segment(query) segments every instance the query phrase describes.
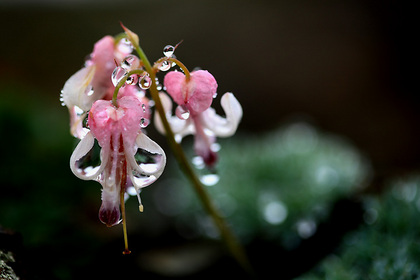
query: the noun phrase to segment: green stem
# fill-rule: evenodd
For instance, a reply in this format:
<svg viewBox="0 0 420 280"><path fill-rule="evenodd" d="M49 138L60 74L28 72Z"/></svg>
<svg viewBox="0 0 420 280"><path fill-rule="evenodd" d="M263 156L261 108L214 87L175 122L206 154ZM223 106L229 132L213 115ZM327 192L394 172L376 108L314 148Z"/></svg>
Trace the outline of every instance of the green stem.
<svg viewBox="0 0 420 280"><path fill-rule="evenodd" d="M132 42L135 49L143 63L145 69L149 74L152 80L152 84L149 89L151 96L155 103L155 108L158 112L166 132L166 135L169 145L173 152L176 159L187 178L188 178L203 204L205 209L212 218L219 230L222 238L231 254L244 269L252 275L253 271L243 248L237 240L225 221L221 216L212 201L190 164L180 144L175 140L175 136L166 117L165 111L161 102L157 88L156 81L156 74L147 57L139 45ZM181 67L187 68L177 60L172 58L167 58L167 59L176 63ZM186 73L190 74L187 69Z"/></svg>
<svg viewBox="0 0 420 280"><path fill-rule="evenodd" d="M126 73L123 78L119 81L115 88L112 99L112 104L116 107L118 107L117 100L119 90L126 82L128 78L129 77L134 74L142 75L145 71L140 69L134 69L136 70L132 70Z"/></svg>
<svg viewBox="0 0 420 280"><path fill-rule="evenodd" d="M158 67L162 62L166 61L170 61L175 63L181 68L184 73L186 77L186 81L188 82L190 78L190 73L186 66L180 61L178 59L170 57L171 58L163 57L161 58L155 62L155 64L154 68Z"/></svg>

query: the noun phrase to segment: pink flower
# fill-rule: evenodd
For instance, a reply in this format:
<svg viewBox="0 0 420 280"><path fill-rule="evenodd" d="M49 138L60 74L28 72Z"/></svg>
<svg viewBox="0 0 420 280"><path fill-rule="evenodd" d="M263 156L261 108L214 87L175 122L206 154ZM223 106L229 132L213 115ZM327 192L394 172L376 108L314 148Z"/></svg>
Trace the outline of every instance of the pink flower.
<svg viewBox="0 0 420 280"><path fill-rule="evenodd" d="M95 101L101 99L111 99L114 89L113 85L110 78L115 66L114 60L121 61L128 53L128 48L119 48L112 36L106 36L96 43L90 57L86 62L84 67L78 71L67 80L62 90L62 102L68 107L70 112L71 132L75 137L81 138L88 132L82 126L82 120L86 117L86 113Z"/></svg>
<svg viewBox="0 0 420 280"><path fill-rule="evenodd" d="M179 141L185 136L191 134L195 135L194 149L196 154L201 157L208 168L213 168L217 160L217 145L214 145L216 136L223 137L228 137L234 134L242 116L242 107L232 93L227 93L222 96L221 100L221 104L226 114L226 118L217 115L214 109L210 107L217 90L217 83L213 76L207 71L199 70L201 71L191 72L190 80L187 81L185 75L180 72L169 72L164 79L164 84L168 93L178 105L176 112L177 117L171 116L172 108L172 103L167 95L161 93L160 97L166 112L168 121L172 129ZM164 134L164 129L159 116L156 116L155 123L158 130Z"/></svg>
<svg viewBox="0 0 420 280"><path fill-rule="evenodd" d="M95 102L90 110L88 120L90 130L79 143L71 156L70 163L71 169L76 176L85 180L96 180L102 184L102 203L99 213L100 220L108 226L112 226L120 222L120 209L121 195L124 195L128 188L134 187L141 207L142 206L139 194L142 188L147 186L154 182L162 173L166 163L166 157L162 148L143 133L141 125L145 119L150 119L150 112L146 109L139 96L135 96L134 86L128 86L118 99L118 107L115 107L109 100L99 100ZM95 140L101 148L99 163L94 163Z"/></svg>

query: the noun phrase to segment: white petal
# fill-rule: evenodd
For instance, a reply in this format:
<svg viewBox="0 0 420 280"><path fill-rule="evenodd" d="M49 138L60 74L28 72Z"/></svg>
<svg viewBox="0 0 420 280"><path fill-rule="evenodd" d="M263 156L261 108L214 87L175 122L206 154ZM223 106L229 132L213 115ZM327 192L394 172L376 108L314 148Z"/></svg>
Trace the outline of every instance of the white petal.
<svg viewBox="0 0 420 280"><path fill-rule="evenodd" d="M76 106L72 106L74 107L69 108L70 118L70 131L73 136L77 138L82 139L89 131L89 129L83 127L83 121L86 117L88 113L83 111L83 110Z"/></svg>
<svg viewBox="0 0 420 280"><path fill-rule="evenodd" d="M160 92L159 96L163 107L165 111L166 117L171 127L171 128L175 135L179 135L182 137L186 135L194 133L194 127L189 119L185 120L180 119L176 116L172 116L172 101L168 95ZM163 126L162 121L158 113L156 111L154 120L156 129L162 134L165 134L165 130Z"/></svg>
<svg viewBox="0 0 420 280"><path fill-rule="evenodd" d="M233 135L236 131L243 114L242 108L240 104L237 100L232 93L225 93L221 99L221 105L225 112L227 118L224 118L216 114L213 108L210 108L203 113L202 120L205 127L213 132L216 136L223 137L228 137Z"/></svg>
<svg viewBox="0 0 420 280"><path fill-rule="evenodd" d="M79 178L85 180L89 180L96 179L102 171L106 165L106 161L102 161L100 166L80 168L80 164L78 161L84 157L93 148L94 144L94 138L90 132L85 135L85 136L78 144L72 154L70 160L70 167L73 173ZM102 159L102 150L101 152L101 161Z"/></svg>
<svg viewBox="0 0 420 280"><path fill-rule="evenodd" d="M90 89L91 83L95 73L95 65L90 65L92 66L85 67L81 69L70 77L66 82L62 90L62 96L63 100L67 107L72 108L70 107L77 106L85 111L89 110L92 104L96 99L94 94L89 96L87 93Z"/></svg>
<svg viewBox="0 0 420 280"><path fill-rule="evenodd" d="M159 145L144 134L140 133L136 139L136 143L138 147L137 151L141 153L140 156L146 156L154 162L143 162L137 163L134 154L130 155L126 155L129 164L133 172L130 172L130 177L132 182L134 186L137 190L141 188L145 187L149 185L158 179L162 173L166 164L166 156L163 150Z"/></svg>

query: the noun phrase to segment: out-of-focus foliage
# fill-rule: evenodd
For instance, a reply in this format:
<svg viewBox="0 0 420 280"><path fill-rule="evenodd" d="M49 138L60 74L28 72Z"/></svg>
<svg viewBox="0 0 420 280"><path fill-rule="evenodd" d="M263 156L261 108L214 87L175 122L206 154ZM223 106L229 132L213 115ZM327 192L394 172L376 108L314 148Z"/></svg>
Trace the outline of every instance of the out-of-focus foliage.
<svg viewBox="0 0 420 280"><path fill-rule="evenodd" d="M299 278L299 280L315 280L320 279L340 280L373 279L420 279L420 223L418 218L420 213L420 177L393 182L388 192L379 198L370 198L366 200L366 210L365 220L366 224L357 231L348 235L336 253L327 258L315 269L306 275Z"/></svg>
<svg viewBox="0 0 420 280"><path fill-rule="evenodd" d="M317 225L327 217L334 201L344 197L358 189L369 176L370 167L367 161L348 143L340 138L322 133L306 123L294 123L270 134L258 136L240 135L231 140L221 141L220 162L217 169L220 180L216 185L208 186L207 189L221 212L228 220L239 237L246 243L257 236L277 243L291 250L302 239L312 236L317 231ZM203 212L189 185L176 175L160 186L156 203L158 208L165 214L174 216L177 226L181 234L201 235L217 237L217 233L210 219Z"/></svg>

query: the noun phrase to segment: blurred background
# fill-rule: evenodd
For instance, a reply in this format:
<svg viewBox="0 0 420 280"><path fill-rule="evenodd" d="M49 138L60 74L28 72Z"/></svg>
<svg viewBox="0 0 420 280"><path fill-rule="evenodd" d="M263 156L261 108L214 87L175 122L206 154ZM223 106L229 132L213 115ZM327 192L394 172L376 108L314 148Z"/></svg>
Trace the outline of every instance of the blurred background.
<svg viewBox="0 0 420 280"><path fill-rule="evenodd" d="M66 80L82 66L94 43L106 35L115 35L121 32L120 22L138 34L143 49L151 61L161 58L164 45L182 42L175 54L190 70L197 66L209 70L219 82L218 94L232 91L244 107L244 116L236 135L229 139L221 139L219 182L208 190L244 245L259 275L277 275L283 279L363 279L368 275L391 279L398 274L411 280L420 277L419 228L416 224L420 205L417 176L420 162L419 101L414 64L414 8L410 1L204 1L176 0L101 1L97 0L25 1L0 0L0 144L1 149L0 242L2 270L12 269L23 279L76 279L82 277L119 277L135 275L148 279L212 277L224 274L243 275L241 271L225 252L212 225L169 154L168 166L161 179L142 193L146 212L138 214L135 198L127 202L129 239L132 255L122 256L123 243L121 227L105 228L96 217L100 204L100 184L78 180L69 169L69 158L77 142L69 133L67 108L60 106L59 95ZM164 138L149 126L148 135L167 149ZM191 138L184 142L186 150L191 150ZM220 111L217 98L214 106Z"/></svg>

